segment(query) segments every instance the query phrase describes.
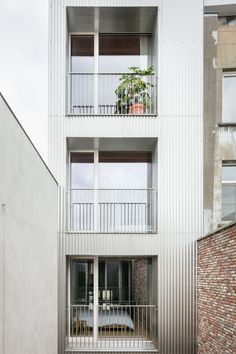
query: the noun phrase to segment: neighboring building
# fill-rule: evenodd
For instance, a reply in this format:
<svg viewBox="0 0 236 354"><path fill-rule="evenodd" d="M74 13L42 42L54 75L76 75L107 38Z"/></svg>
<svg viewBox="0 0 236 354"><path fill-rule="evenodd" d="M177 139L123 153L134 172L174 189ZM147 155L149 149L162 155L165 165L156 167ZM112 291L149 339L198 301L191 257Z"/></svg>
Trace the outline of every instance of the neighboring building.
<svg viewBox="0 0 236 354"><path fill-rule="evenodd" d="M0 212L0 354L57 354L57 247L58 241L57 224L57 200L58 188L57 183L18 121L1 95L0 96Z"/></svg>
<svg viewBox="0 0 236 354"><path fill-rule="evenodd" d="M236 110L236 4L234 7L219 9L210 9L219 13L217 14L211 14L205 17L204 24L204 38L205 42L204 51L204 199L205 233L211 232L219 226L236 220Z"/></svg>
<svg viewBox="0 0 236 354"><path fill-rule="evenodd" d="M197 270L197 354L219 354L223 353L232 354L236 353L236 323L235 319L236 315L236 222L205 236L198 240L197 245L197 261L198 265Z"/></svg>

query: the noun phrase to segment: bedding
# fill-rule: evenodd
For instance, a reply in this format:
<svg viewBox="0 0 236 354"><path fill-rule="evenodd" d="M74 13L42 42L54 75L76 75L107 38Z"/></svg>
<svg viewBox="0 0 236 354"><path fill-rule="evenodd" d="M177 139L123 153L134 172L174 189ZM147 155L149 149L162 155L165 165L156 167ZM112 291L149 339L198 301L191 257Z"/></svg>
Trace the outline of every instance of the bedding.
<svg viewBox="0 0 236 354"><path fill-rule="evenodd" d="M98 319L98 327L113 326L111 325L118 326L122 326L127 327L133 330L134 328L134 324L129 314L125 311L120 309L116 309L110 308L110 310L102 310L104 309L99 310ZM85 309L79 309L77 315L77 319L74 315L73 322L77 320L85 321L87 322L87 326L93 328L93 310Z"/></svg>

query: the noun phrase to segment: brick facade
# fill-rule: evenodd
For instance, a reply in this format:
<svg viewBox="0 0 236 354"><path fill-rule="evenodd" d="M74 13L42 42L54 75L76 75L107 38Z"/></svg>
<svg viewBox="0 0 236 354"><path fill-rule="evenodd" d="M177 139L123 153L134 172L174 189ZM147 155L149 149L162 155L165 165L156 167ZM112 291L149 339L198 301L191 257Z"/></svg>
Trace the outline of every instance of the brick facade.
<svg viewBox="0 0 236 354"><path fill-rule="evenodd" d="M197 354L231 354L236 353L236 222L200 239L197 243L197 258L198 262L197 271Z"/></svg>

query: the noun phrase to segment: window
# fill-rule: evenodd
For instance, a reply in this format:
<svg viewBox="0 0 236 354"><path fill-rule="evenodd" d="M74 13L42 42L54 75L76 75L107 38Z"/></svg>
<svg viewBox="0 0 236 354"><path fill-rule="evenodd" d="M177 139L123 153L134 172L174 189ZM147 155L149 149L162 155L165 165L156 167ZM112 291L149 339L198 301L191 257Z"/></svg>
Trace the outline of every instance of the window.
<svg viewBox="0 0 236 354"><path fill-rule="evenodd" d="M71 260L71 276L70 280L71 286L71 304L85 304L93 302L93 261Z"/></svg>
<svg viewBox="0 0 236 354"><path fill-rule="evenodd" d="M74 72L89 73L93 72L94 68L94 37L91 35L74 35L72 36L71 37L71 71Z"/></svg>
<svg viewBox="0 0 236 354"><path fill-rule="evenodd" d="M223 88L222 113L222 122L236 123L236 73L227 74L224 74L223 79Z"/></svg>
<svg viewBox="0 0 236 354"><path fill-rule="evenodd" d="M108 259L110 260L99 261L99 302L102 303L130 303L132 295L131 293L132 283L132 262L130 261Z"/></svg>
<svg viewBox="0 0 236 354"><path fill-rule="evenodd" d="M225 221L232 221L236 220L236 160L235 163L224 163L222 167L222 220Z"/></svg>
<svg viewBox="0 0 236 354"><path fill-rule="evenodd" d="M99 58L99 72L127 72L129 66L139 66L145 69L148 65L148 55L150 55L150 36L137 34L100 34L99 36L97 53L95 50L95 43L93 35L71 35L71 59L70 70L74 73L94 73L94 60Z"/></svg>
<svg viewBox="0 0 236 354"><path fill-rule="evenodd" d="M150 53L149 45L150 47L150 37L148 36L136 34L132 35L122 34L114 34L110 35L102 34L99 37L99 72L127 72L129 67L138 66L145 69L148 65L148 56Z"/></svg>
<svg viewBox="0 0 236 354"><path fill-rule="evenodd" d="M132 273L132 261L128 260L123 260L108 259L99 261L99 303L131 303ZM89 304L93 302L93 293L94 289L93 278L93 261L89 260L70 260L70 282L71 304Z"/></svg>

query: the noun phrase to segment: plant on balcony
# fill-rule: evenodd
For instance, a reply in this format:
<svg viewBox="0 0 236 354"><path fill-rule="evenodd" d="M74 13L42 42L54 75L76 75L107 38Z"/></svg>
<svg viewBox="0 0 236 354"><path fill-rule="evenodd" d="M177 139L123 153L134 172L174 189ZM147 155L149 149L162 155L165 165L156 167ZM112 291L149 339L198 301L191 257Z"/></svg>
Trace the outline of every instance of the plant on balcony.
<svg viewBox="0 0 236 354"><path fill-rule="evenodd" d="M129 67L130 73L122 74L119 80L121 81L119 85L115 91L117 97L116 108L115 114L143 114L147 112L150 107L151 101L148 89L153 86L148 80L149 76L154 74L154 70L151 65L149 68L142 70L138 67Z"/></svg>

